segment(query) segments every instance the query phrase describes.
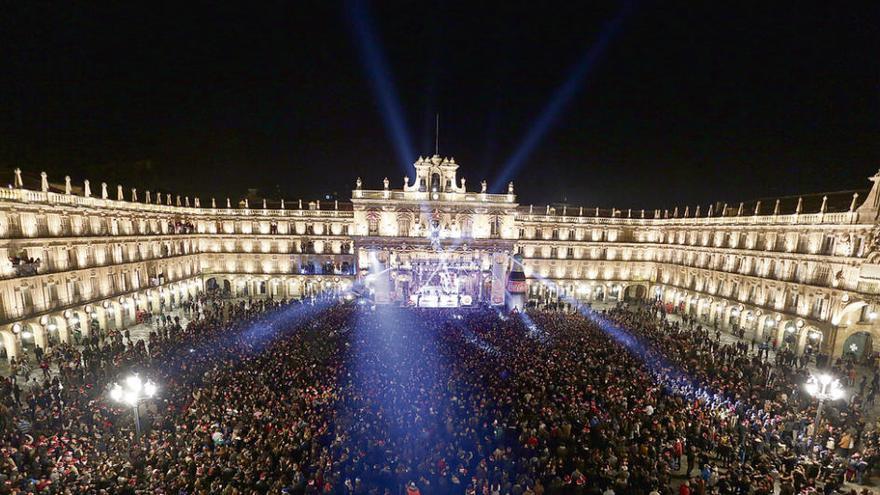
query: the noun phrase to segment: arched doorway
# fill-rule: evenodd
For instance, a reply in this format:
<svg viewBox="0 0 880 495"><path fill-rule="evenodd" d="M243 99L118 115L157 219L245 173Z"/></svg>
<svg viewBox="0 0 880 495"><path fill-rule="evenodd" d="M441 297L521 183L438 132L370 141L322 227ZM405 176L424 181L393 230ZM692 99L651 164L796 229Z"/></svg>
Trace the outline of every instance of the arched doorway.
<svg viewBox="0 0 880 495"><path fill-rule="evenodd" d="M756 341L756 336L757 316L753 311L749 310L744 310L740 319L741 333L742 337L743 336L748 333L752 341Z"/></svg>
<svg viewBox="0 0 880 495"><path fill-rule="evenodd" d="M686 314L691 317L696 316L698 310L699 304L699 300L697 296L690 296L687 301L686 308Z"/></svg>
<svg viewBox="0 0 880 495"><path fill-rule="evenodd" d="M778 348L781 350L789 350L793 352L797 352L798 342L798 331L796 323L792 320L784 321L780 327L781 336Z"/></svg>
<svg viewBox="0 0 880 495"><path fill-rule="evenodd" d="M624 295L624 300L643 300L646 296L647 290L644 286L640 285L631 285L626 288Z"/></svg>
<svg viewBox="0 0 880 495"><path fill-rule="evenodd" d="M739 331L740 325L740 321L742 309L738 306L734 306L728 308L727 317L725 323L727 327L730 331L735 332Z"/></svg>
<svg viewBox="0 0 880 495"><path fill-rule="evenodd" d="M137 318L136 313L136 306L134 300L128 297L121 297L118 303L114 303L114 308L119 314L119 318L122 327L125 327L136 322Z"/></svg>
<svg viewBox="0 0 880 495"><path fill-rule="evenodd" d="M800 336L801 342L800 346L802 353L808 356L812 356L817 354L821 351L824 338L824 334L820 330L812 326L810 326L803 329Z"/></svg>
<svg viewBox="0 0 880 495"><path fill-rule="evenodd" d="M206 282L206 290L211 292L215 291L219 289L219 285L216 278L212 277L213 278L209 278Z"/></svg>
<svg viewBox="0 0 880 495"><path fill-rule="evenodd" d="M5 360L7 361L11 359L11 357L15 355L14 346L15 337L13 333L9 331L4 330L0 332L0 360Z"/></svg>
<svg viewBox="0 0 880 495"><path fill-rule="evenodd" d="M870 358L873 353L873 339L870 332L860 331L854 333L847 337L843 344L842 353L843 357L850 357L860 362Z"/></svg>
<svg viewBox="0 0 880 495"><path fill-rule="evenodd" d="M68 343L70 340L67 324L65 319L59 316L49 316L46 328L47 332L47 340L53 345L61 343Z"/></svg>
<svg viewBox="0 0 880 495"><path fill-rule="evenodd" d="M42 337L42 331L37 324L31 323L23 323L19 334L21 345L21 354L24 358L29 359L31 354L34 354L35 348L39 345L44 348L44 340Z"/></svg>
<svg viewBox="0 0 880 495"><path fill-rule="evenodd" d="M614 301L618 301L622 300L622 294L620 286L616 284L610 286L608 294L609 299Z"/></svg>
<svg viewBox="0 0 880 495"><path fill-rule="evenodd" d="M282 294L281 295L282 289L282 282L278 279L271 279L269 282L269 296L272 298L280 298Z"/></svg>
<svg viewBox="0 0 880 495"><path fill-rule="evenodd" d="M3 330L0 330L0 345L1 343L7 360L11 359L12 357L21 358L22 352L20 336L20 332L22 331L22 326L20 323L16 323Z"/></svg>
<svg viewBox="0 0 880 495"><path fill-rule="evenodd" d="M663 299L663 294L664 292L662 287L660 286L655 286L653 289L653 296L652 296L654 301L661 302Z"/></svg>
<svg viewBox="0 0 880 495"><path fill-rule="evenodd" d="M701 322L708 322L710 318L711 309L712 305L712 300L707 298L701 298L698 304L698 317Z"/></svg>
<svg viewBox="0 0 880 495"><path fill-rule="evenodd" d="M68 331L71 338L75 344L79 345L84 336L88 335L88 318L84 312L76 310L68 310L63 314L67 321Z"/></svg>
<svg viewBox="0 0 880 495"><path fill-rule="evenodd" d="M757 340L764 342L771 342L776 337L775 328L777 327L778 323L773 315L763 315L758 318L757 329L756 328Z"/></svg>

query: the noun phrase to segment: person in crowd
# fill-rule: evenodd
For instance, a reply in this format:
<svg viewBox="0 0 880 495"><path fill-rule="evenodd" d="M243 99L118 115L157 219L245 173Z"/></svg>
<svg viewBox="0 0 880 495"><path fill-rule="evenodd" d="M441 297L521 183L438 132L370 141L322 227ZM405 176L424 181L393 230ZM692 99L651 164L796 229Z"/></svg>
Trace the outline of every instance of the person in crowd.
<svg viewBox="0 0 880 495"><path fill-rule="evenodd" d="M326 297L308 301L228 300L213 293L183 304L192 318L185 326L169 316L142 341L118 331L101 341L84 339L85 345L58 344L44 357L58 373L46 373L33 385L22 386L16 376L0 381L0 494L53 493L275 494L432 495L756 494L833 492L850 480L864 483L876 461L879 438L858 397L877 387L858 384L848 363L837 360L828 371L853 383L848 399L826 403L821 424L814 424L817 402L802 391L809 369L744 342L726 342L694 321L673 321L660 306L621 305L607 311L531 311L505 316L490 308L462 311L391 308L336 303ZM161 385L158 396L139 407L142 435L137 438L130 409L109 400L109 385L135 372Z"/></svg>

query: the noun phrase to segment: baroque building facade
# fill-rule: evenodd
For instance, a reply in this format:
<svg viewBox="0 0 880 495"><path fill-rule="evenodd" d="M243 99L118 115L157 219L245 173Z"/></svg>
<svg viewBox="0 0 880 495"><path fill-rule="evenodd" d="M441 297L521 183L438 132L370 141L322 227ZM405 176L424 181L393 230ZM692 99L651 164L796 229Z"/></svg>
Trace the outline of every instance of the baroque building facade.
<svg viewBox="0 0 880 495"><path fill-rule="evenodd" d="M94 195L88 182L51 184L43 173L38 184L25 184L18 169L9 188L0 189L0 344L8 357L78 335L132 326L143 311L159 312L205 289L220 289L235 297L301 298L326 293L340 295L352 289L369 293L376 302L444 307L527 302L531 304L608 302L638 299L657 301L692 318L797 351L864 356L880 348L876 307L880 286L880 225L880 171L867 192L812 196L659 211L587 208L564 205L527 206L518 204L512 182L504 194L488 194L484 180L477 191L469 191L454 160L435 156L417 160L413 182L406 176L400 189L392 188L387 177L380 188L367 189L358 178L349 202L266 203L251 205L247 201L203 204L197 199L118 188L112 196L104 183ZM525 276L513 291L511 271Z"/></svg>

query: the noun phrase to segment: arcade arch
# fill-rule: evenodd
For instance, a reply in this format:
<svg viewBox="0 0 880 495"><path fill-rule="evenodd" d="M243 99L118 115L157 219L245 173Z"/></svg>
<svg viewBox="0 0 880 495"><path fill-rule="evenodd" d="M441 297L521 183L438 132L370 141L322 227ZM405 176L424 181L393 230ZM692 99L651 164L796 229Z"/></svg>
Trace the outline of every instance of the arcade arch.
<svg viewBox="0 0 880 495"><path fill-rule="evenodd" d="M846 356L851 356L858 361L862 361L870 358L874 351L874 339L871 333L863 330L859 330L851 333L843 341L841 351L841 355Z"/></svg>
<svg viewBox="0 0 880 495"><path fill-rule="evenodd" d="M16 336L11 329L0 330L0 359L4 358L8 360L19 355L19 348Z"/></svg>

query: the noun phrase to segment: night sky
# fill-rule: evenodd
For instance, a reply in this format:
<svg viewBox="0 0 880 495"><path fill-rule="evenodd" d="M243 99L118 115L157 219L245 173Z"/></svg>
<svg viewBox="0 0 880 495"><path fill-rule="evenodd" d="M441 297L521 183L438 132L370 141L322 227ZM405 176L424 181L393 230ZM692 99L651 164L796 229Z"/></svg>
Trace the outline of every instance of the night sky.
<svg viewBox="0 0 880 495"><path fill-rule="evenodd" d="M90 2L6 4L0 25L4 45L0 57L0 170L17 166L34 175L43 169L59 182L65 174L93 181L207 197L241 196L249 186L261 188L269 197L312 198L336 191L346 199L358 175L368 187L379 188L385 175L399 188L404 174L400 149L409 147L415 156L433 154L434 115L440 113L440 154L455 157L472 190L484 179L500 185L511 175L523 204L565 200L576 205L648 208L861 188L880 165L880 3L830 2L635 2L628 11L618 2L348 2L303 2L190 4L96 5ZM579 67L583 76L530 150L523 152L521 166L508 174L504 170L556 93ZM377 88L384 88L386 101L397 102L406 145L389 130ZM364 53L381 53L386 63L378 68ZM376 46L365 46L364 30L375 34ZM387 75L388 85L377 84L376 73Z"/></svg>

